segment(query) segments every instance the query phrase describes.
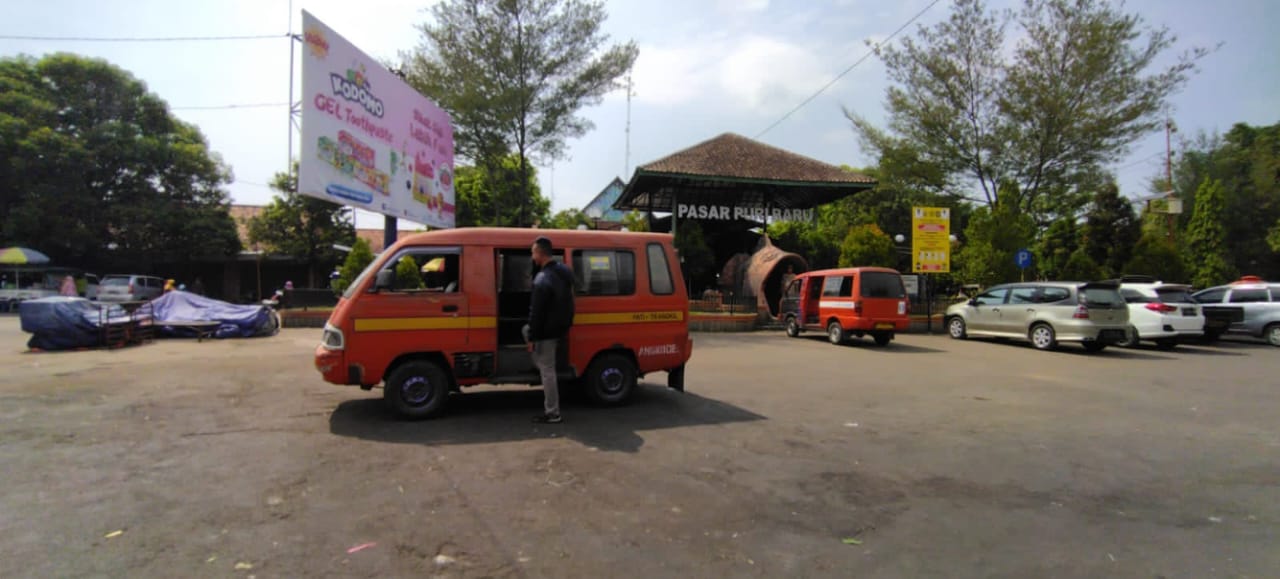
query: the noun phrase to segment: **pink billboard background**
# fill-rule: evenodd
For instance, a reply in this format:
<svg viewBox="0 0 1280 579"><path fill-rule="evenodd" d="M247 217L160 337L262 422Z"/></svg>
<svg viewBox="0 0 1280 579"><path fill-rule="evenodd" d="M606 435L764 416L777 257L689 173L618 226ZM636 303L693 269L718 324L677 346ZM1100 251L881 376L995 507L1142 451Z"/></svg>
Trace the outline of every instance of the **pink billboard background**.
<svg viewBox="0 0 1280 579"><path fill-rule="evenodd" d="M299 191L303 194L441 228L455 227L454 152L452 128L448 114L306 11L302 11L304 32L302 78L302 144L299 165Z"/></svg>

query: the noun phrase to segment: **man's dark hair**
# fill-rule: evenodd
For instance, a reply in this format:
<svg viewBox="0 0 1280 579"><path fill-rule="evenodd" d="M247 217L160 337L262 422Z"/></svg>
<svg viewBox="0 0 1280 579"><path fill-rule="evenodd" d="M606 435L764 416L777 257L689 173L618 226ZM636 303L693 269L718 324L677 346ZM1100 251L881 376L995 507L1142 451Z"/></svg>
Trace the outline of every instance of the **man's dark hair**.
<svg viewBox="0 0 1280 579"><path fill-rule="evenodd" d="M540 250L546 254L550 255L552 253L553 249L552 243L550 239L544 236L540 236L534 241L534 245Z"/></svg>

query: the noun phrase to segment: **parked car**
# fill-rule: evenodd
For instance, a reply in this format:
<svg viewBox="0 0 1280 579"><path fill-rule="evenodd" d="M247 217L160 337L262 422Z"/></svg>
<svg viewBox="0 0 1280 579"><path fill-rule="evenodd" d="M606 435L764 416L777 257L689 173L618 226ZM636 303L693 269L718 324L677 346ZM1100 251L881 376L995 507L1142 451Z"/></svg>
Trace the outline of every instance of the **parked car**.
<svg viewBox="0 0 1280 579"><path fill-rule="evenodd" d="M1061 342L1079 342L1087 351L1096 352L1125 339L1129 322L1129 312L1116 282L1033 282L1000 285L990 288L967 302L953 305L947 309L945 317L949 335L954 339L978 336L1026 339L1038 350L1053 350Z"/></svg>
<svg viewBox="0 0 1280 579"><path fill-rule="evenodd" d="M1229 333L1240 334L1262 338L1274 346L1280 346L1280 283L1268 283L1254 276L1246 276L1231 284L1205 289L1191 296L1198 302L1204 304L1206 309L1227 307L1238 308L1242 314L1228 328Z"/></svg>
<svg viewBox="0 0 1280 579"><path fill-rule="evenodd" d="M1157 282L1123 282L1118 289L1128 305L1129 325L1125 340L1117 345L1125 347L1135 347L1142 341L1154 341L1158 349L1171 350L1180 342L1204 336L1206 320L1201 307L1190 295L1191 287L1186 285L1168 284Z"/></svg>
<svg viewBox="0 0 1280 579"><path fill-rule="evenodd" d="M909 324L907 296L901 275L896 270L874 267L859 267L808 272L801 274L789 283L780 302L779 317L785 323L787 336L796 337L805 331L824 331L832 344L842 344L851 334L858 337L870 335L878 346L886 346L893 340L896 332L906 330Z"/></svg>
<svg viewBox="0 0 1280 579"><path fill-rule="evenodd" d="M103 276L99 284L97 295L98 301L109 301L116 302L149 300L162 295L165 281L158 277L135 275L116 274Z"/></svg>

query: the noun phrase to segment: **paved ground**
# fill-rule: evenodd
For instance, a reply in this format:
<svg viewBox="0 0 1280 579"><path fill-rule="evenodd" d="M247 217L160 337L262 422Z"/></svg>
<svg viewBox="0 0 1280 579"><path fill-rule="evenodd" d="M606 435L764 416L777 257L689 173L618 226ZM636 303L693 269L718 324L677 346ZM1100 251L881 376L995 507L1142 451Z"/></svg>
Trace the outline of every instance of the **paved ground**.
<svg viewBox="0 0 1280 579"><path fill-rule="evenodd" d="M886 350L862 343L839 349L817 339L790 340L778 334L698 335L685 396L666 390L658 374L625 409L568 406L564 425L536 428L527 420L541 405L537 390L486 391L463 395L443 420L401 423L384 412L378 394L323 384L310 365L316 331L291 330L274 338L202 343L171 341L119 351L24 355L24 338L11 316L0 324L0 577L121 576L524 576L1153 577L1276 576L1280 553L1280 350L1244 342L1179 350L1040 353L1020 345L907 335Z"/></svg>

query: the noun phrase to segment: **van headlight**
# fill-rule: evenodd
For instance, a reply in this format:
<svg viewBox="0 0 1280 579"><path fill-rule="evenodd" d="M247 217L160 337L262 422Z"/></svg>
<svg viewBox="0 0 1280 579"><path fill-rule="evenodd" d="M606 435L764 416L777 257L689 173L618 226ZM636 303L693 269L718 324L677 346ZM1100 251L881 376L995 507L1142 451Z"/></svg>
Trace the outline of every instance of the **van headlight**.
<svg viewBox="0 0 1280 579"><path fill-rule="evenodd" d="M323 332L322 339L322 345L325 349L332 350L343 350L345 346L344 336L341 330L334 326L326 322Z"/></svg>

